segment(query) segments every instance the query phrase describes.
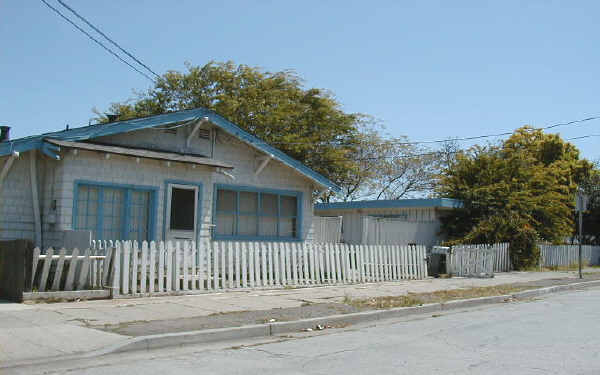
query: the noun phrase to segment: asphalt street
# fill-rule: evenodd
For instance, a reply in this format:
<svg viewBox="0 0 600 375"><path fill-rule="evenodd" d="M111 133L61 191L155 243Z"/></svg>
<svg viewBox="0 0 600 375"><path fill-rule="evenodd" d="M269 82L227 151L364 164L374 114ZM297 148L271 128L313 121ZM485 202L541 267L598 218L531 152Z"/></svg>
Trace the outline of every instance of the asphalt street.
<svg viewBox="0 0 600 375"><path fill-rule="evenodd" d="M474 310L416 317L401 321L379 323L375 326L355 327L339 330L328 330L276 340L217 344L209 346L175 348L144 352L125 353L25 368L6 369L1 373L43 374L162 374L388 374L589 374L600 375L600 289L590 289L547 296L536 300L497 304Z"/></svg>

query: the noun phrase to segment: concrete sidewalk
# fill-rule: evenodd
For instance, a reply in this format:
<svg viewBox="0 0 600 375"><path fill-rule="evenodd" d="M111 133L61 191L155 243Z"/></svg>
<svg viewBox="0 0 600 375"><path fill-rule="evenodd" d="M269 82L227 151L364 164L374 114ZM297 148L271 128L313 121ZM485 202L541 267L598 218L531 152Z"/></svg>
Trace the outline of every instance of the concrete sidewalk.
<svg viewBox="0 0 600 375"><path fill-rule="evenodd" d="M16 362L49 357L59 357L92 351L126 342L136 335L156 333L145 327L147 322L157 322L158 332L169 332L169 322L190 322L188 326L179 324L177 330L181 331L183 326L192 329L204 329L195 318L237 315L247 320L224 319L223 326L235 326L260 323L256 321L248 321L249 312L261 312L260 317L276 316L279 311L311 305L323 306L323 311L311 312L315 314L347 313L341 302L345 297L360 298L404 295L410 292L420 293L461 288L480 287L518 283L536 283L539 287L576 280L576 274L572 272L512 272L498 274L492 279L473 279L459 278L347 285L308 288L234 291L181 296L106 300L65 303L39 304L24 304L0 303L0 363ZM595 274L588 277L598 279L600 274ZM306 316L299 316L294 319L300 319ZM128 327L137 327L137 331Z"/></svg>

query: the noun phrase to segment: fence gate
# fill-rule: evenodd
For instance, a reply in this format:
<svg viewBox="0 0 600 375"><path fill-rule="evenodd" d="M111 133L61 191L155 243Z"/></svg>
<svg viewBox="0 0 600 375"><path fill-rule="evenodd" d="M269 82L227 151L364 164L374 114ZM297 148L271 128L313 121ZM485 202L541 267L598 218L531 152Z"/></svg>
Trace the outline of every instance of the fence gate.
<svg viewBox="0 0 600 375"><path fill-rule="evenodd" d="M497 249L491 247L485 248L477 246L462 245L453 247L449 255L449 261L447 262L448 272L455 276L470 277L493 277Z"/></svg>

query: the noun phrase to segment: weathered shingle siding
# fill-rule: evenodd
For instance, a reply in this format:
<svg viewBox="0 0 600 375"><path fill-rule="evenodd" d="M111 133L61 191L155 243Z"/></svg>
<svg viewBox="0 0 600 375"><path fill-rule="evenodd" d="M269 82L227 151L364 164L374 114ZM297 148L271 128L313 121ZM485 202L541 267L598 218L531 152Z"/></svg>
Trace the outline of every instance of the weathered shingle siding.
<svg viewBox="0 0 600 375"><path fill-rule="evenodd" d="M254 177L254 171L259 162L255 157L263 155L235 138L220 133L213 158L231 163L235 168L231 172L237 179L232 180L227 176L213 172L212 168L200 166L194 168L190 165L173 162L170 167L163 161L141 159L138 165L133 157L113 155L108 159L101 153L80 150L76 156L73 152L61 152L63 160L58 162L62 165L56 178L55 193L58 197L57 210L59 214L57 227L61 230L73 229L73 200L75 180L82 180L158 187L158 208L155 232L158 239L163 239L165 180L180 180L203 184L202 215L200 237L209 237L208 225L212 224L212 212L213 184L218 183L276 189L294 190L303 192L303 215L302 232L304 240L312 240L312 182L279 162L271 161L258 177ZM140 146L154 140L156 146L163 149L185 146L185 132L179 131L177 137L163 144L163 138L167 135L153 129L135 132L137 141L133 140L132 133L100 138L101 141L115 144ZM208 154L210 144L196 138L192 147L196 152Z"/></svg>
<svg viewBox="0 0 600 375"><path fill-rule="evenodd" d="M0 240L25 239L34 239L34 228L33 209L31 195L30 170L29 165L28 153L24 153L19 158L14 161L11 168L4 181L0 195ZM4 157L0 159L0 169L4 166L9 157Z"/></svg>

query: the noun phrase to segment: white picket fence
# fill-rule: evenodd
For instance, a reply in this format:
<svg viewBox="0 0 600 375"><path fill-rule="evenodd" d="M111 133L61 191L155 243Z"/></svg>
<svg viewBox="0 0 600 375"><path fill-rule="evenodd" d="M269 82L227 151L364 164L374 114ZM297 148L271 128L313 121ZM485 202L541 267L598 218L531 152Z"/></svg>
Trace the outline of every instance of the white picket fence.
<svg viewBox="0 0 600 375"><path fill-rule="evenodd" d="M404 246L291 243L241 242L142 242L118 241L106 249L107 255L112 254L114 267L112 280L113 294L118 295L153 295L177 292L187 293L252 288L268 288L341 284L389 281L405 279L422 279L427 277L426 250L425 246Z"/></svg>
<svg viewBox="0 0 600 375"><path fill-rule="evenodd" d="M546 267L563 266L570 266L578 264L578 257L579 249L578 245L557 245L539 244L541 253L540 262L540 266ZM582 245L582 261L587 264L594 265L600 265L600 246Z"/></svg>
<svg viewBox="0 0 600 375"><path fill-rule="evenodd" d="M450 252L448 261L448 272L455 276L470 277L492 277L495 272L505 272L510 270L509 244L503 243L502 244L486 245L481 244L471 245L463 245L453 246Z"/></svg>
<svg viewBox="0 0 600 375"><path fill-rule="evenodd" d="M35 248L33 257L32 268L32 288L38 292L55 291L66 291L99 289L109 284L110 266L110 252L106 255L93 255L97 253L96 248L90 248L80 251L77 248L70 250L63 248L57 251L51 247L47 249L45 254L40 254L40 248Z"/></svg>

